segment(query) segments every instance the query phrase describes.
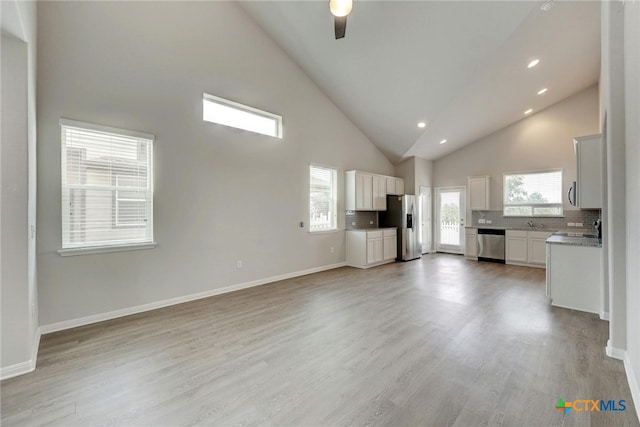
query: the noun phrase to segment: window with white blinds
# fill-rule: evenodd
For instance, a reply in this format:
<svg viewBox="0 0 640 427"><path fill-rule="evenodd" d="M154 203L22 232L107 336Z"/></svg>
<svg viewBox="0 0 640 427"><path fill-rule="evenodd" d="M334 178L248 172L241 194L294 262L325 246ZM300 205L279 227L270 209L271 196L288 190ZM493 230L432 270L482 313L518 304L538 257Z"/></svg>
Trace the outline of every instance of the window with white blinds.
<svg viewBox="0 0 640 427"><path fill-rule="evenodd" d="M126 246L153 242L153 178L152 151L153 135L61 119L62 159L62 249Z"/></svg>
<svg viewBox="0 0 640 427"><path fill-rule="evenodd" d="M504 216L563 216L562 191L562 170L549 171L525 173L518 173L504 174L504 208L503 212Z"/></svg>
<svg viewBox="0 0 640 427"><path fill-rule="evenodd" d="M313 232L337 230L337 170L332 168L310 165L310 224L309 231Z"/></svg>

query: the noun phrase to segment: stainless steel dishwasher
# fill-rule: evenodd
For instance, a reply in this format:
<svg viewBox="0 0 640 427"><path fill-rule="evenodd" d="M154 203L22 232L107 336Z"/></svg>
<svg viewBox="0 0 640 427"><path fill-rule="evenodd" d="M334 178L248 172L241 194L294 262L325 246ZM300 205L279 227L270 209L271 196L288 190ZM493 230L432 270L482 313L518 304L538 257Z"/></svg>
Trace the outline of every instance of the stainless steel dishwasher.
<svg viewBox="0 0 640 427"><path fill-rule="evenodd" d="M478 261L486 261L500 263L505 263L505 229L488 229L478 228Z"/></svg>

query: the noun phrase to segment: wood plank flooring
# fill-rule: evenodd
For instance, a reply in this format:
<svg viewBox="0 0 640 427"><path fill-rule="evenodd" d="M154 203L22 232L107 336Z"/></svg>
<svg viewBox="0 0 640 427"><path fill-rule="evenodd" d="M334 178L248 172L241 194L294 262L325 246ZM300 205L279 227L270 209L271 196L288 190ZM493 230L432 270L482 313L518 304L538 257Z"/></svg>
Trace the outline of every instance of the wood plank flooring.
<svg viewBox="0 0 640 427"><path fill-rule="evenodd" d="M280 426L639 426L622 363L604 356L609 325L594 315L551 307L544 295L544 270L469 261L459 256L436 254L411 262L390 264L367 270L341 268L53 334L42 337L36 372L1 382L1 420L3 426L44 425L75 426L113 425L130 426L253 425ZM558 399L626 400L626 412L570 412L565 416L553 408Z"/></svg>

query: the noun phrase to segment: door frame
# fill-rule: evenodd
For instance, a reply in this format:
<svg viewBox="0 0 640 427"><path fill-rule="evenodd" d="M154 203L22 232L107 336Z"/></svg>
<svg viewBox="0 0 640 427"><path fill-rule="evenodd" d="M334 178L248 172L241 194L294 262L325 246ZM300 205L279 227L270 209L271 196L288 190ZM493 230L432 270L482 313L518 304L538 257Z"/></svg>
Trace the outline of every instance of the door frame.
<svg viewBox="0 0 640 427"><path fill-rule="evenodd" d="M464 254L465 248L465 233L466 211L466 186L452 186L448 187L435 187L435 217L434 226L435 248L436 252L442 252L456 254ZM440 205L441 193L446 192L454 192L456 191L460 193L460 204L459 208L460 218L460 224L459 235L460 233L459 245L440 245L440 213L441 207Z"/></svg>
<svg viewBox="0 0 640 427"><path fill-rule="evenodd" d="M420 217L422 228L422 253L424 254L433 252L433 206L432 187L420 186L419 191L420 203L422 211L421 218Z"/></svg>

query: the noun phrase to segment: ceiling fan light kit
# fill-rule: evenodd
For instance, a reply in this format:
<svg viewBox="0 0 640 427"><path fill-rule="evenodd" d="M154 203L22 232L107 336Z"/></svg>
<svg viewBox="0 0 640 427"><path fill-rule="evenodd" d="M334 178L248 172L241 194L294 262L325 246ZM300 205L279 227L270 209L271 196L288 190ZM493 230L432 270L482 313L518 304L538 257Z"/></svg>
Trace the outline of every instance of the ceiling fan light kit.
<svg viewBox="0 0 640 427"><path fill-rule="evenodd" d="M353 6L353 0L329 0L329 7L332 14L336 17L344 17L348 15L351 11Z"/></svg>
<svg viewBox="0 0 640 427"><path fill-rule="evenodd" d="M347 15L350 13L353 7L353 0L329 0L329 8L331 13L334 17L334 21L335 39L339 39L344 38L346 30Z"/></svg>

